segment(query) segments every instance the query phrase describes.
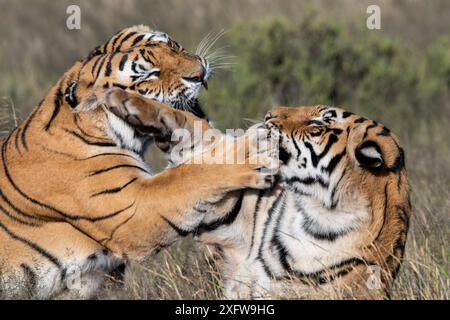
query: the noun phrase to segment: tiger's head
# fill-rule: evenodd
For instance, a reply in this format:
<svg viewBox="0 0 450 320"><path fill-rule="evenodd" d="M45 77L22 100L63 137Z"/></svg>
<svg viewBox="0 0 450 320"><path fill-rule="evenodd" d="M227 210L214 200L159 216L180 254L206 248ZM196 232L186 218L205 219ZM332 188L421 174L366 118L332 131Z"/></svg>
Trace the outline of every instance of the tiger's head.
<svg viewBox="0 0 450 320"><path fill-rule="evenodd" d="M286 187L295 192L315 197L323 203L326 208L330 209L336 207L340 201L351 201L356 194L372 203L374 190L394 181L399 184L399 188L406 183L404 161L404 153L399 144L398 138L394 135L383 125L339 108L318 105L313 107L277 107L267 113L266 118L266 126L279 135L280 153L280 159L283 163L280 171L282 180Z"/></svg>
<svg viewBox="0 0 450 320"><path fill-rule="evenodd" d="M404 252L411 213L411 205L409 199L409 186L405 168L404 151L400 146L398 138L384 125L339 108L319 105L312 107L300 107L296 108L282 107L275 108L266 115L265 124L277 137L279 142L280 159L283 163L280 169L281 183L284 188L290 191L295 202L295 206L305 219L302 228L317 238L327 239L330 243L341 235L352 234L346 248L371 265L375 264L382 268L381 280L386 285L397 275Z"/></svg>
<svg viewBox="0 0 450 320"><path fill-rule="evenodd" d="M201 118L207 117L201 108L197 99L202 85L207 89L207 82L211 75L210 65L205 58L188 52L178 43L172 39L165 33L151 30L143 25L125 29L119 32L103 45L99 46L90 53L83 63L84 65L78 77L79 79L74 86L83 86L87 89L117 87L130 91L136 92L147 98L153 99L181 110L189 111ZM70 99L70 89L67 93Z"/></svg>

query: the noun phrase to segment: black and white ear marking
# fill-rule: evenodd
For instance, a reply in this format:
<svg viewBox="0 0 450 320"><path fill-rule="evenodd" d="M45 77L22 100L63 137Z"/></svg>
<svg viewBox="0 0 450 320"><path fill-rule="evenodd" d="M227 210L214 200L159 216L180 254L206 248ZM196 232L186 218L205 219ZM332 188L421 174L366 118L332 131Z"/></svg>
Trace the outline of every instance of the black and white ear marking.
<svg viewBox="0 0 450 320"><path fill-rule="evenodd" d="M77 87L78 83L76 82L72 82L67 88L64 94L65 99L72 109L76 108L76 107L78 104L78 100L76 94Z"/></svg>
<svg viewBox="0 0 450 320"><path fill-rule="evenodd" d="M384 162L381 150L378 144L373 141L368 140L362 143L357 147L355 151L355 155L356 159L361 166L371 168L379 168Z"/></svg>

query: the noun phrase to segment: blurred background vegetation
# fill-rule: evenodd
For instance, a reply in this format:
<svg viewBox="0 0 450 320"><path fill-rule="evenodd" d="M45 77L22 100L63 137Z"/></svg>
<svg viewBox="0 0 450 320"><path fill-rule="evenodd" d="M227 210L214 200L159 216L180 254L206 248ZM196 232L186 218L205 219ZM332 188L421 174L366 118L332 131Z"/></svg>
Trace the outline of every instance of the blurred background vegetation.
<svg viewBox="0 0 450 320"><path fill-rule="evenodd" d="M34 0L0 0L0 134L5 134L24 118L70 65L121 28L137 24L146 24L153 28L167 32L189 50L194 51L201 40L209 33L226 32L216 44L228 56L229 68L218 71L210 82L210 90L202 93L201 100L216 125L222 129L246 126L247 119L260 119L269 108L275 105L327 104L340 106L383 123L399 135L406 151L407 166L411 182L414 217L405 261L393 298L449 298L450 279L449 215L450 195L450 2L445 0L420 1L416 0L374 1L340 0L299 1L293 0L227 0L167 0L163 1L117 0L68 1ZM196 248L188 239L143 266L135 266L121 294L115 291L104 297L152 298L213 298L220 295L220 278L204 257L204 250ZM66 27L66 7L72 3L81 6L82 29L70 31ZM367 9L368 4L378 4L381 9L382 30L366 29ZM185 255L186 250L192 250L192 255Z"/></svg>

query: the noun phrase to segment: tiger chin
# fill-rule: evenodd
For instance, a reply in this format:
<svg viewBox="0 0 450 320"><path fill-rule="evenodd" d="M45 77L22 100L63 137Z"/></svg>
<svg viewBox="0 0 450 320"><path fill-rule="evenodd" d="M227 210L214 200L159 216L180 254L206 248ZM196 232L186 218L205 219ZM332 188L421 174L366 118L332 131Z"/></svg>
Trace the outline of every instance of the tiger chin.
<svg viewBox="0 0 450 320"><path fill-rule="evenodd" d="M91 298L109 276L122 276L129 261L140 261L152 256L201 224L205 213L195 209L197 204L224 193L245 188L267 188L270 184L258 170L267 166L269 162L250 162L237 166L228 164L206 165L201 163L193 166L182 164L155 175L142 159L149 137L165 140L175 128L191 128L190 122L198 120L207 125L207 118L196 101L201 85L205 86L210 74L209 64L204 58L187 52L166 34L140 25L122 30L90 53L87 57L76 62L57 82L30 115L1 143L0 166L0 298ZM216 150L212 147L201 155L208 157ZM138 109L144 113L134 113Z"/></svg>
<svg viewBox="0 0 450 320"><path fill-rule="evenodd" d="M279 142L279 156L282 161L278 182L271 190L245 191L234 220L213 229L199 230L198 240L216 248L217 263L223 274L225 298L275 298L280 297L314 299L377 299L389 297L390 289L399 270L404 251L411 213L409 198L409 189L404 162L404 153L396 136L381 124L335 107L316 106L312 107L279 107L272 110L266 116L265 126Z"/></svg>

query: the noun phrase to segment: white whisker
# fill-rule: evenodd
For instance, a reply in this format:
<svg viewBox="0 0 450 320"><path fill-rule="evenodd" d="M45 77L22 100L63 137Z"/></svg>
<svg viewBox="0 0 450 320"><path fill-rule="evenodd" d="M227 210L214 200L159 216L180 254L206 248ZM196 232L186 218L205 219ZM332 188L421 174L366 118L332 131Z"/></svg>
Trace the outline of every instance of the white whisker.
<svg viewBox="0 0 450 320"><path fill-rule="evenodd" d="M212 34L212 31L211 31L207 34L206 34L200 42L197 47L195 54L199 56L203 56L201 54L203 50L203 49L209 40Z"/></svg>
<svg viewBox="0 0 450 320"><path fill-rule="evenodd" d="M208 52L214 45L225 33L225 31L224 30L220 30L215 36L211 38L210 42L206 45L202 52L202 55L204 55L208 53Z"/></svg>

